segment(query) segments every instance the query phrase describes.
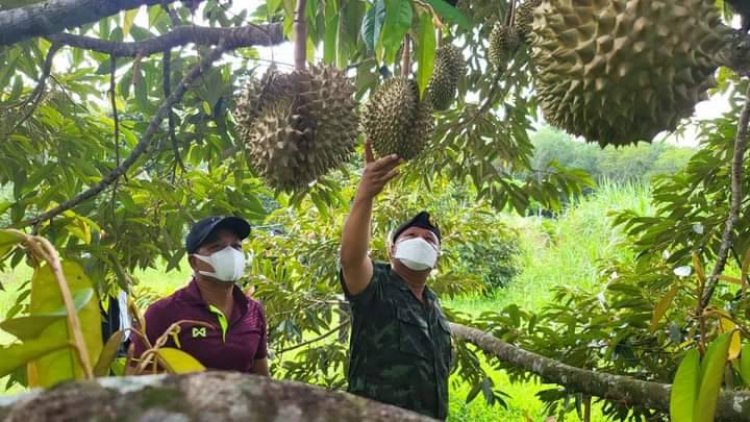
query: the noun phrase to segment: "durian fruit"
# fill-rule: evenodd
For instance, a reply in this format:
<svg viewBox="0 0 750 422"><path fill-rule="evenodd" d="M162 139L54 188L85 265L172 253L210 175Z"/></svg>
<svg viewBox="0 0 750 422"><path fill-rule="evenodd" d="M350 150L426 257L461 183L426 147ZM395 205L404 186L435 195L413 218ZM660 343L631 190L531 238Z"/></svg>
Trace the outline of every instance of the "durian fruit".
<svg viewBox="0 0 750 422"><path fill-rule="evenodd" d="M448 109L454 100L459 80L466 72L466 63L460 50L453 45L447 44L437 48L434 70L429 82L427 94L433 108L440 111Z"/></svg>
<svg viewBox="0 0 750 422"><path fill-rule="evenodd" d="M273 187L284 190L294 190L308 185L319 177L347 160L353 152L357 135L358 121L355 102L353 98L354 88L343 72L332 67L321 67L311 66L306 70L283 74L271 68L259 82L249 84L242 96L238 101L236 112L239 134L245 145L248 159L251 165Z"/></svg>
<svg viewBox="0 0 750 422"><path fill-rule="evenodd" d="M418 87L415 81L400 77L386 80L374 93L366 105L362 117L362 129L366 136L371 140L374 151L379 156L396 154L401 158L407 160L414 158L423 151L434 130L434 124L431 104L427 101L420 101Z"/></svg>
<svg viewBox="0 0 750 422"><path fill-rule="evenodd" d="M681 119L692 114L696 103L707 97L706 90L715 84L713 76L732 29L723 25L713 0L546 0L534 10L533 29L531 33L531 56L537 71L535 83L540 105L548 122L573 134L582 136L591 142L597 141L601 145L626 145L641 140L649 141L661 131L674 130Z"/></svg>
<svg viewBox="0 0 750 422"><path fill-rule="evenodd" d="M533 13L535 8L542 4L542 0L527 0L522 4L520 5L516 11L514 26L517 30L521 40L524 41L528 41L528 37L532 29L533 17Z"/></svg>
<svg viewBox="0 0 750 422"><path fill-rule="evenodd" d="M521 43L521 39L517 29L511 26L507 26L497 22L490 33L489 41L488 56L490 62L497 69L502 71L506 68L508 63L513 57Z"/></svg>

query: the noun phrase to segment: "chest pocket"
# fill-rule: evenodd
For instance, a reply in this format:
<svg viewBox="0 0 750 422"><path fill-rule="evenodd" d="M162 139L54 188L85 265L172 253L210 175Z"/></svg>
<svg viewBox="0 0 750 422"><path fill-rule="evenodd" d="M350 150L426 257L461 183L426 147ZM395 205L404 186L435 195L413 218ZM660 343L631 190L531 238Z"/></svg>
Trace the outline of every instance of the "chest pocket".
<svg viewBox="0 0 750 422"><path fill-rule="evenodd" d="M422 357L427 359L432 356L432 347L429 336L429 331L427 322L418 312L420 311L407 307L399 307L397 310L397 316L399 332L399 349L401 352Z"/></svg>
<svg viewBox="0 0 750 422"><path fill-rule="evenodd" d="M438 341L440 345L440 350L445 363L447 372L451 371L456 361L456 354L453 345L451 332L449 324L443 315L438 319L440 330Z"/></svg>

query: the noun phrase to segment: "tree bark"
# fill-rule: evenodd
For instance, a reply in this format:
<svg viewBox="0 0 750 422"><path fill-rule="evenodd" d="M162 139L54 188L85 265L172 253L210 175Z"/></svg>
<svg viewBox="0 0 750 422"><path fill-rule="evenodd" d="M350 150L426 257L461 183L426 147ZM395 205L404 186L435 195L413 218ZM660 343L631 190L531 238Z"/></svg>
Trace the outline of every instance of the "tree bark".
<svg viewBox="0 0 750 422"><path fill-rule="evenodd" d="M143 5L166 4L174 2L176 0L50 0L46 2L0 12L0 45L7 45L16 43L35 36L42 36L60 32L68 28L78 27L118 13L122 11L139 7Z"/></svg>
<svg viewBox="0 0 750 422"><path fill-rule="evenodd" d="M606 399L617 401L630 406L637 406L669 412L671 385L639 380L631 377L591 371L573 367L506 343L480 330L457 324L451 323L452 332L455 337L473 344L482 350L495 356L504 362L540 376L545 381L565 386L568 390ZM750 421L750 392L724 392L720 395L716 413L716 420L725 421Z"/></svg>
<svg viewBox="0 0 750 422"><path fill-rule="evenodd" d="M333 421L348 422L371 421L430 421L431 419L409 411L342 392L331 392L318 387L287 381L274 381L265 377L246 374L223 372L208 372L185 375L157 375L136 377L102 378L96 380L65 383L57 387L6 398L0 397L0 419L9 422L58 422L75 420L118 421L255 421L314 422Z"/></svg>
<svg viewBox="0 0 750 422"><path fill-rule="evenodd" d="M242 47L259 46L267 46L279 44L285 40L281 23L260 25L253 25L231 28L218 28L194 26L180 26L165 34L146 40L135 42L118 42L65 33L55 34L48 37L54 43L108 54L119 57L128 57L145 56L166 51L178 46L182 46L191 43L206 46L217 45L223 38L225 50L231 50Z"/></svg>

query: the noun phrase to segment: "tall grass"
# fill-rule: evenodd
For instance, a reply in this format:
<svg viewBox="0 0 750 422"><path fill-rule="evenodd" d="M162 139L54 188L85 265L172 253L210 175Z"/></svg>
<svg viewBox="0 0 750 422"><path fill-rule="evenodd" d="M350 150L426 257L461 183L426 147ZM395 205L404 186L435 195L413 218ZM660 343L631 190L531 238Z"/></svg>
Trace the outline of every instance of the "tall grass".
<svg viewBox="0 0 750 422"><path fill-rule="evenodd" d="M555 219L547 219L539 217L509 217L515 226L521 229L522 273L506 287L486 296L480 295L467 296L444 302L445 307L475 315L485 311L498 311L511 304L533 311L539 311L551 300L555 286L572 285L582 289L598 289L599 285L597 265L600 261L614 258L631 259L631 255L621 243L624 239L623 234L611 225L610 212L632 209L640 213L650 213L650 190L645 186L637 184L618 185L604 182L593 195L583 198L570 206ZM510 396L508 409L497 407L488 407L480 396L468 406L461 403L469 389L468 385L451 388L451 420L474 422L544 420L543 403L534 396L536 392L551 387L533 382L527 383L511 384L504 372L493 371L494 383ZM592 421L603 421L599 407L593 406Z"/></svg>

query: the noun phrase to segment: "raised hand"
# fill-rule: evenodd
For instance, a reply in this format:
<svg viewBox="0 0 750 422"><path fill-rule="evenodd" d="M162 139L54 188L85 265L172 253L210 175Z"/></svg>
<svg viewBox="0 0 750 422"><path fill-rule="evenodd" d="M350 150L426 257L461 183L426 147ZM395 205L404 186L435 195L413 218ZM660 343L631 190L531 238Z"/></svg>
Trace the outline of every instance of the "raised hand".
<svg viewBox="0 0 750 422"><path fill-rule="evenodd" d="M368 138L365 142L365 166L359 187L358 194L364 198L371 199L378 195L383 189L386 183L397 176L400 172L398 167L402 161L396 154L383 157L375 160L370 140Z"/></svg>

